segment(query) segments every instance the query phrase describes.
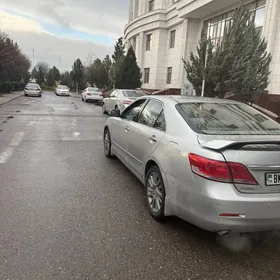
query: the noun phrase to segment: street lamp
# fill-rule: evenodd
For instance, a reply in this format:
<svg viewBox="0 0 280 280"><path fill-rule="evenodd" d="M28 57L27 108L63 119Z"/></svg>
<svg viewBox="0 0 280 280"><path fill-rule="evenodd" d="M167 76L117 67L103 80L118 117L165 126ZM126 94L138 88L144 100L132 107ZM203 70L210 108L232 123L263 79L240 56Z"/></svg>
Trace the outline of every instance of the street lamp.
<svg viewBox="0 0 280 280"><path fill-rule="evenodd" d="M208 53L209 47L209 43L207 43L205 58L205 62L204 69L206 70L208 59ZM205 87L205 73L203 78L202 85L201 97L205 96L204 95ZM214 47L212 50L212 53L215 53L216 51L216 50Z"/></svg>

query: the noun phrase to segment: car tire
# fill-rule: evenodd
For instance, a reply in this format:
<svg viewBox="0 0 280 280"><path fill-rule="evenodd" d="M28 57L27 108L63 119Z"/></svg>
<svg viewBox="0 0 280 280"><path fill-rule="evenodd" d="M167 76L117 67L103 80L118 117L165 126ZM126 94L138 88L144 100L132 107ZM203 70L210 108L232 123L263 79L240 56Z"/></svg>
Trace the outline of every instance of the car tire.
<svg viewBox="0 0 280 280"><path fill-rule="evenodd" d="M149 211L152 217L158 221L164 221L166 217L165 217L164 213L165 205L165 199L166 195L164 183L160 170L157 166L154 165L148 170L145 182L146 192L146 197Z"/></svg>
<svg viewBox="0 0 280 280"><path fill-rule="evenodd" d="M111 149L111 139L110 132L108 128L105 128L103 136L103 138L104 152L106 157L108 158L112 158L113 156Z"/></svg>
<svg viewBox="0 0 280 280"><path fill-rule="evenodd" d="M85 97L84 101L87 103L88 101Z"/></svg>
<svg viewBox="0 0 280 280"><path fill-rule="evenodd" d="M102 103L102 110L103 114L107 114L105 103Z"/></svg>

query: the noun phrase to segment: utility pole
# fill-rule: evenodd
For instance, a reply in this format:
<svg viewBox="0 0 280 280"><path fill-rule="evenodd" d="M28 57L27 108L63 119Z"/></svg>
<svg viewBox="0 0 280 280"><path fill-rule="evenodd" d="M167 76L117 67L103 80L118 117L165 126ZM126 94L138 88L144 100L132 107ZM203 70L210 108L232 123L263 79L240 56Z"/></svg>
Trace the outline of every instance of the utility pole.
<svg viewBox="0 0 280 280"><path fill-rule="evenodd" d="M60 53L58 58L59 60L59 70L60 68L60 64L61 60Z"/></svg>

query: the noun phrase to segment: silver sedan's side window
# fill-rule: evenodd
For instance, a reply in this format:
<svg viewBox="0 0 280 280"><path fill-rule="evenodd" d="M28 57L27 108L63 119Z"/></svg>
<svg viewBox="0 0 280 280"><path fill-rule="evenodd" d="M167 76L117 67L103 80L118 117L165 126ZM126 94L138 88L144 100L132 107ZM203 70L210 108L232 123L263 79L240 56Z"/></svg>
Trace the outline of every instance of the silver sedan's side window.
<svg viewBox="0 0 280 280"><path fill-rule="evenodd" d="M146 99L142 99L132 103L134 104L130 106L127 111L126 110L122 116L123 118L128 120L137 121L137 119L146 101Z"/></svg>
<svg viewBox="0 0 280 280"><path fill-rule="evenodd" d="M155 123L154 128L164 131L166 130L166 125L164 113L164 111L163 109Z"/></svg>
<svg viewBox="0 0 280 280"><path fill-rule="evenodd" d="M150 100L145 107L141 113L138 120L139 123L152 127L154 127L155 124L161 113L163 109L163 107L161 103L157 101L153 100Z"/></svg>

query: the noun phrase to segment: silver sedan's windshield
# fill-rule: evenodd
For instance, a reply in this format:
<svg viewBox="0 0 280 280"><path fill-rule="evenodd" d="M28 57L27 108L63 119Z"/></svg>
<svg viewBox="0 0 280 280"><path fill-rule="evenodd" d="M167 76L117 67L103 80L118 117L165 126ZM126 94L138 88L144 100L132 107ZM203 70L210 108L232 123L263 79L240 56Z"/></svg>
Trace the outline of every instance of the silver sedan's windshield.
<svg viewBox="0 0 280 280"><path fill-rule="evenodd" d="M145 96L145 93L141 91L131 90L124 90L123 93L124 96L127 97L140 97Z"/></svg>

